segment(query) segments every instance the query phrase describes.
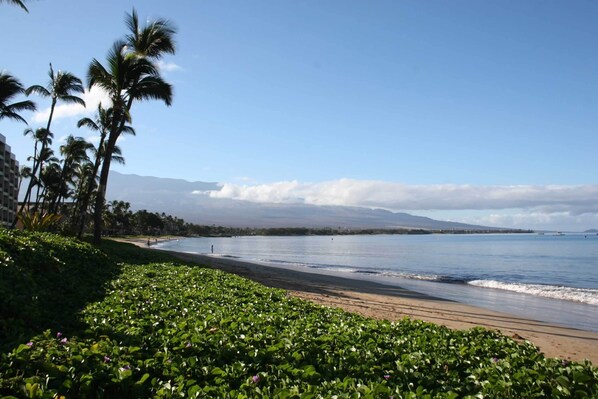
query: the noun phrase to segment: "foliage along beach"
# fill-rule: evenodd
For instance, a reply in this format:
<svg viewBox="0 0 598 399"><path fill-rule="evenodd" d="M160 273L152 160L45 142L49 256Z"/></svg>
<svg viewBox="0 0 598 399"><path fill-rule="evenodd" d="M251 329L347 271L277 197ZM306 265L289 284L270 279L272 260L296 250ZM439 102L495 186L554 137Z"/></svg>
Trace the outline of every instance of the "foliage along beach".
<svg viewBox="0 0 598 399"><path fill-rule="evenodd" d="M57 235L2 230L0 234L2 308L0 378L0 395L11 397L51 398L56 397L273 397L285 398L346 397L443 398L472 397L596 397L598 393L598 370L589 362L576 362L546 357L534 346L482 328L455 330L418 320L379 321L290 297L284 290L270 288L234 275L179 260L161 252L139 248L129 244L106 241L99 247Z"/></svg>
<svg viewBox="0 0 598 399"><path fill-rule="evenodd" d="M235 275L128 244L100 240L105 227L105 196L111 162L125 161L116 142L125 134L133 134L131 108L138 101L158 100L169 106L172 101L172 86L162 79L158 62L163 55L175 53L173 26L160 18L141 26L135 11L125 17L129 32L110 46L105 62L90 60L86 82L50 64L48 84L25 87L14 75L0 71L0 117L27 123L20 113L35 110L38 104L17 97L34 94L50 99L50 112L44 127L23 131L33 138L32 164L22 169L20 178L29 177L19 215L22 226L30 230L52 230L82 237L86 227L93 227L95 246L77 239L46 233L0 229L0 398L220 397L225 398L463 398L598 397L598 370L589 362L547 357L535 346L484 328L457 330L415 319L377 320L295 298L284 290L272 288ZM83 118L76 125L96 131L101 137L96 148L82 138L69 136L60 148L61 161L51 148L54 136L53 113L58 103L86 105L78 95L93 87L105 89L112 103L110 107L98 107L95 119ZM5 2L28 10L23 1L14 0ZM152 215L146 213L139 217L149 226Z"/></svg>

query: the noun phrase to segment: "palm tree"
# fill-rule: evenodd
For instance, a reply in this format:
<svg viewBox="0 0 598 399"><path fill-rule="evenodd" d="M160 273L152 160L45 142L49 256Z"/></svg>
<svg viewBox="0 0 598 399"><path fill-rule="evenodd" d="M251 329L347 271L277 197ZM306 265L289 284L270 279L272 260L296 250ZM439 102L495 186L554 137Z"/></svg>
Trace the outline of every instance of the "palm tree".
<svg viewBox="0 0 598 399"><path fill-rule="evenodd" d="M24 2L20 0L0 0L0 4L6 2L6 3L18 6L27 12L28 12L28 10L24 4Z"/></svg>
<svg viewBox="0 0 598 399"><path fill-rule="evenodd" d="M125 22L130 31L126 38L127 45L131 47L137 56L150 58L159 59L165 54L175 54L176 48L173 38L177 31L168 20L162 19L158 19L148 23L148 25L142 28L139 25L139 18L134 8L131 14L127 14Z"/></svg>
<svg viewBox="0 0 598 399"><path fill-rule="evenodd" d="M56 213L63 199L67 198L71 195L72 191L69 186L75 186L76 172L80 166L86 163L91 163L87 151L92 149L93 145L81 137L74 137L69 134L64 145L60 146L60 152L63 157L62 168L60 180L61 187L49 208L49 212Z"/></svg>
<svg viewBox="0 0 598 399"><path fill-rule="evenodd" d="M69 72L59 71L55 73L51 63L50 65L49 75L50 79L48 83L45 87L40 85L33 85L26 89L25 93L28 95L35 93L43 97L51 97L50 113L46 127L46 132L51 132L51 125L53 118L56 105L60 101L68 103L76 103L85 106L85 102L79 97L72 93L84 93L84 88L81 80ZM43 160L41 160L33 166L32 174L39 177L43 168ZM30 199L32 186L32 181L30 181L25 196ZM39 185L38 188L34 210L37 208L39 200ZM43 142L40 152L42 152L47 148ZM21 209L23 209L24 203Z"/></svg>
<svg viewBox="0 0 598 399"><path fill-rule="evenodd" d="M52 122L53 115L57 104L59 100L68 103L75 103L85 107L85 102L79 97L72 94L75 93L84 93L84 88L81 80L69 72L63 71L54 72L51 62L50 65L49 74L50 80L46 86L37 85L33 85L26 89L26 94L29 95L33 93L37 94L43 97L51 97L51 102L50 113L46 129L50 131L50 126Z"/></svg>
<svg viewBox="0 0 598 399"><path fill-rule="evenodd" d="M14 77L0 70L0 120L6 118L22 122L27 124L24 118L18 113L24 111L35 111L36 109L35 103L29 100L14 103L10 103L14 97L20 94L24 94L25 90L21 83Z"/></svg>
<svg viewBox="0 0 598 399"><path fill-rule="evenodd" d="M40 198L42 199L40 211L40 215L45 213L46 204L51 204L55 201L59 194L63 189L63 185L61 179L62 168L61 168L59 159L53 156L53 150L48 149L44 167L41 171L40 180L41 184L37 187L42 187ZM36 213L37 211L32 212Z"/></svg>
<svg viewBox="0 0 598 399"><path fill-rule="evenodd" d="M102 213L104 206L106 186L108 179L111 157L118 139L130 117L130 109L134 102L153 99L163 101L168 107L172 103L172 87L161 78L157 65L153 62L166 53L174 53L175 49L173 38L175 30L166 20L159 20L148 23L145 27L140 28L137 14L134 9L132 14L128 14L126 21L130 31L126 41L116 41L107 56L107 69L97 59L93 59L88 69L88 84L90 88L95 85L100 87L108 93L112 101L113 113L106 144L94 210L94 241L99 242L101 238L102 226Z"/></svg>
<svg viewBox="0 0 598 399"><path fill-rule="evenodd" d="M18 193L20 190L23 179L30 178L31 178L31 174L32 170L31 167L27 166L23 165L25 166L22 166L19 172L19 177L17 191Z"/></svg>
<svg viewBox="0 0 598 399"><path fill-rule="evenodd" d="M24 130L23 135L32 137L34 141L34 151L33 156L29 156L27 160L32 162L32 167L28 171L29 185L27 186L32 188L41 184L39 177L32 171L36 170L41 159L41 155L42 153L41 148L45 148L47 149L52 142L53 134L48 131L44 128L39 128L35 130L28 128ZM21 213L30 200L30 195L32 190L28 189L19 212ZM15 219L12 225L13 229L16 225L17 219ZM19 192L21 187L19 182Z"/></svg>
<svg viewBox="0 0 598 399"><path fill-rule="evenodd" d="M87 117L79 120L77 124L79 128L84 126L100 134L100 138L97 149L95 149L95 158L93 168L84 176L85 182L80 186L84 191L80 193L78 201L77 211L79 216L77 236L81 239L86 221L87 210L93 192L96 187L96 181L99 168L105 152L106 142L105 140L110 131L110 127L113 120L114 114L113 108L104 109L99 103L95 121ZM121 155L121 150L115 145L111 159L116 162L124 164L124 159ZM122 134L126 134L135 135L135 131L131 126L125 125L122 130Z"/></svg>
<svg viewBox="0 0 598 399"><path fill-rule="evenodd" d="M18 213L19 215L23 213L26 208L31 201L32 188L37 186L36 203L32 210L33 212L36 210L39 198L39 192L42 185L41 173L35 173L36 169L41 171L41 164L42 164L53 155L53 151L48 147L52 144L53 134L45 128L39 128L34 131L28 128L22 133L26 136L31 135L34 141L34 155L29 157L28 160L32 161L32 167L30 173L30 178L24 198ZM17 217L11 227L14 228L17 222Z"/></svg>

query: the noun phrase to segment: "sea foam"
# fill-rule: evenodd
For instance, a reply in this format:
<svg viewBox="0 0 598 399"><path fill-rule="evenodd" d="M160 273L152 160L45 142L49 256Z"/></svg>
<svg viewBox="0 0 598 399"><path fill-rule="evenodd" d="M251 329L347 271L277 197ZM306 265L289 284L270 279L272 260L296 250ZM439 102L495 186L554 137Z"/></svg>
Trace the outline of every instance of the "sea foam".
<svg viewBox="0 0 598 399"><path fill-rule="evenodd" d="M498 289L532 295L555 299L573 301L598 306L598 290L594 289L588 289L560 286L536 284L510 283L493 280L474 280L467 283L478 287Z"/></svg>

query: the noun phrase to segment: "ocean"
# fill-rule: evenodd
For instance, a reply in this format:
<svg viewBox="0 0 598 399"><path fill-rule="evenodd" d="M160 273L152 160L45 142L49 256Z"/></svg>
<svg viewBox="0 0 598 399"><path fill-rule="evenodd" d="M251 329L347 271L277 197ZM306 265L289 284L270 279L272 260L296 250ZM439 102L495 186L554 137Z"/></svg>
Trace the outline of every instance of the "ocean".
<svg viewBox="0 0 598 399"><path fill-rule="evenodd" d="M395 285L430 295L512 314L534 320L538 320L590 331L598 331L598 234L574 234L556 235L544 234L484 234L462 235L437 234L425 235L370 235L277 237L262 236L219 238L188 238L160 243L157 248L189 253L209 254L213 256L230 257L261 264L310 272L328 274Z"/></svg>

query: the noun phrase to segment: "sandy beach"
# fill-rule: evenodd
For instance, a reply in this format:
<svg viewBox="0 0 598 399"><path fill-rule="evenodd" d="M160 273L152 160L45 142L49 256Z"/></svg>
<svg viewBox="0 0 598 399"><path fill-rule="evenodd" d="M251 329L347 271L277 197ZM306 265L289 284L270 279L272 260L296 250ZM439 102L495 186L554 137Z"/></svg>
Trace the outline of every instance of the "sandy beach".
<svg viewBox="0 0 598 399"><path fill-rule="evenodd" d="M454 329L466 329L479 326L495 330L521 341L526 340L537 346L546 356L579 361L589 359L594 365L598 365L598 333L574 329L521 318L511 315L433 297L397 287L371 282L259 265L230 258L165 251L178 258L243 276L268 286L287 290L290 294L325 306L341 308L347 311L378 319L397 320L408 317L444 325ZM141 247L147 247L147 239L139 238L117 240L133 243Z"/></svg>

